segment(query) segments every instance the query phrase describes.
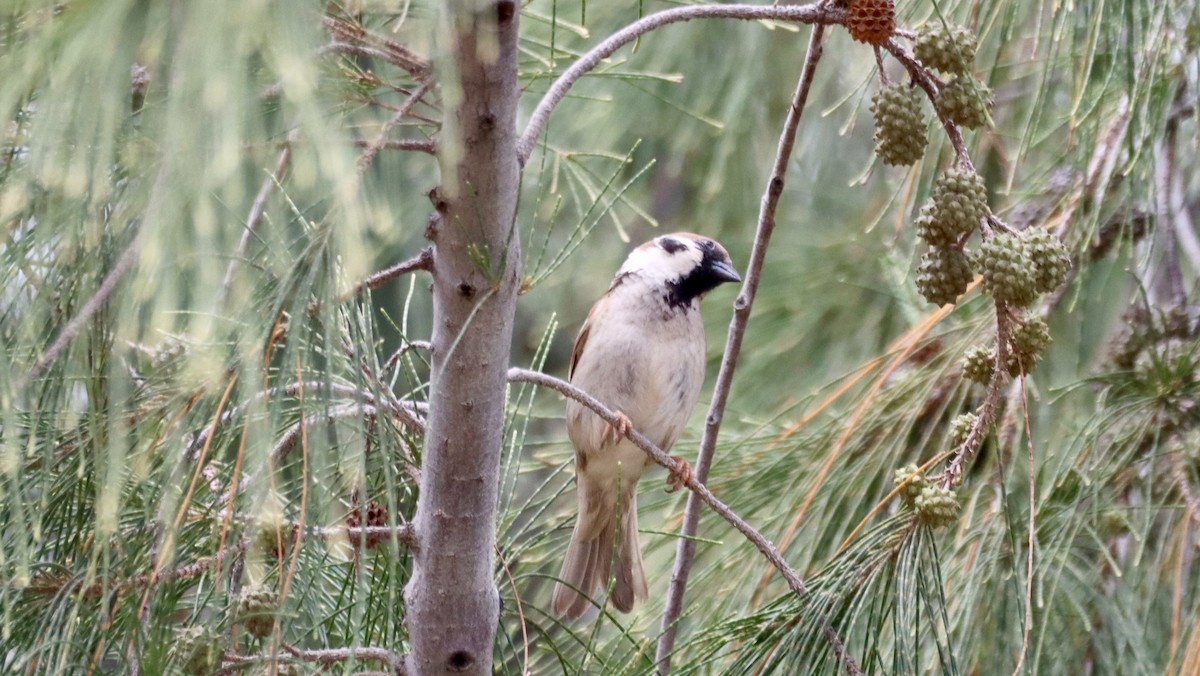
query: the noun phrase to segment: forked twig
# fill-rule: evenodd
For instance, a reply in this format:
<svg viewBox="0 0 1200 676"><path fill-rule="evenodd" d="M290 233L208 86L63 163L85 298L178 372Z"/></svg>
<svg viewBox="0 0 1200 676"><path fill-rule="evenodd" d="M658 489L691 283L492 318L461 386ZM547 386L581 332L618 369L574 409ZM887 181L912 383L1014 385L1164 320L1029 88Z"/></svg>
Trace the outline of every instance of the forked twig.
<svg viewBox="0 0 1200 676"><path fill-rule="evenodd" d="M799 121L805 107L817 64L823 51L822 45L824 26L818 23L813 29L801 74L779 140L775 160L761 204L756 234L743 287L734 304L734 313L729 326L725 351L718 374L695 466L696 481L704 483L707 479L753 302L760 280L767 249L776 224L776 211L784 186L784 178L793 148ZM659 674L669 674L682 606L695 551L695 538L701 509L699 496L693 492L688 497L677 547L676 559L664 608L656 656L656 666Z"/></svg>

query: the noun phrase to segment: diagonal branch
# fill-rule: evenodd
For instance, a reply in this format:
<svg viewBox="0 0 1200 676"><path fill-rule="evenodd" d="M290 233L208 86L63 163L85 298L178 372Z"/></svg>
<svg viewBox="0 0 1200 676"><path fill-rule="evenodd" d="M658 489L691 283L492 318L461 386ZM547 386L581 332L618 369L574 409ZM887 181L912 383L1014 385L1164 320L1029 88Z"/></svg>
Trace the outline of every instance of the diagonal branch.
<svg viewBox="0 0 1200 676"><path fill-rule="evenodd" d="M326 15L321 21L335 39L335 43L339 41L352 44L358 44L373 49L371 55L384 60L406 71L419 81L423 81L433 72L429 61L398 42L369 31L363 26Z"/></svg>
<svg viewBox="0 0 1200 676"><path fill-rule="evenodd" d="M809 598L810 593L806 585L793 568L784 559L778 549L755 529L709 491L706 486L691 475L683 484L703 502L745 536L782 575L793 592L802 598ZM552 376L534 371L515 367L508 370L508 382L524 382L550 388L584 405L598 416L615 427L623 425L617 414L589 394L567 382ZM847 674L858 675L862 673L856 661L848 652L827 618L814 607L820 619L822 633ZM676 475L683 469L683 463L673 458L657 446L638 430L634 429L628 435L629 439L659 465Z"/></svg>
<svg viewBox="0 0 1200 676"><path fill-rule="evenodd" d="M742 289L734 304L734 313L728 331L725 351L718 374L695 467L696 480L701 483L706 482L752 306L760 280L767 249L776 224L776 211L784 186L784 178L792 152L799 121L805 107L817 64L822 54L823 25L818 24L813 29L801 74L779 140L775 161L762 199L757 228L748 269ZM681 610L695 551L695 539L701 508L699 495L691 492L687 501L677 547L676 559L664 608L656 656L658 674L669 674Z"/></svg>
<svg viewBox="0 0 1200 676"><path fill-rule="evenodd" d="M367 170L377 154L388 142L388 136L393 128L405 118L422 98L433 87L434 81L431 77L422 82L396 111L393 117L384 124L375 140L369 143L357 161L357 172L360 179Z"/></svg>
<svg viewBox="0 0 1200 676"><path fill-rule="evenodd" d="M234 273L239 260L244 257L255 230L264 215L267 201L275 186L282 182L291 158L292 146L296 139L294 132L284 143L277 160L273 173L264 179L248 213L242 235L233 258L228 264L219 295L218 308L224 304L231 286Z"/></svg>
<svg viewBox="0 0 1200 676"><path fill-rule="evenodd" d="M379 149L410 151L420 152L436 156L438 145L434 139L391 139L383 142L379 147ZM359 139L354 142L355 147L366 149L371 146L373 142L363 139Z"/></svg>
<svg viewBox="0 0 1200 676"><path fill-rule="evenodd" d="M411 272L432 270L433 264L433 252L431 247L426 247L416 256L388 268L372 274L360 282L356 283L352 291L341 298L341 302L346 302L365 289L375 290L386 283Z"/></svg>
<svg viewBox="0 0 1200 676"><path fill-rule="evenodd" d="M763 6L724 4L714 5L692 5L674 8L650 14L614 33L580 57L554 81L533 112L517 147L518 159L522 166L528 159L538 138L544 130L550 114L575 83L621 47L649 32L670 24L702 18L716 18L746 20L773 20L822 25L844 23L847 11L840 8L831 8L818 3L798 6Z"/></svg>

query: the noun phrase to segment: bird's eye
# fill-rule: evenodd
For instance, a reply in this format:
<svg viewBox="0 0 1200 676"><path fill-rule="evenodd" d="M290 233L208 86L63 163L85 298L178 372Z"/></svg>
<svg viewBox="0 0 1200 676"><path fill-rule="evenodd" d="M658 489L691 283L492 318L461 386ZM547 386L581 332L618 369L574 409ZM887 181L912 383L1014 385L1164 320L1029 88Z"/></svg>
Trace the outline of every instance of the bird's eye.
<svg viewBox="0 0 1200 676"><path fill-rule="evenodd" d="M683 242L671 237L662 237L659 241L659 246L669 254L674 254L687 248Z"/></svg>

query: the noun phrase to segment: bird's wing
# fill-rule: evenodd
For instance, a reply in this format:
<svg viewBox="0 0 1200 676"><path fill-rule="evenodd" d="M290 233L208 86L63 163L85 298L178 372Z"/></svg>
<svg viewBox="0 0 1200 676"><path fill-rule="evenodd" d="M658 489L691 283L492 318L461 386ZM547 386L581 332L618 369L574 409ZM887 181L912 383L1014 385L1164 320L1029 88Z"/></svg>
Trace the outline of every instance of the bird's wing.
<svg viewBox="0 0 1200 676"><path fill-rule="evenodd" d="M585 321L575 341L574 345L568 373L568 378L573 377L575 369L579 361L585 347L590 332L592 317L595 311L595 305Z"/></svg>

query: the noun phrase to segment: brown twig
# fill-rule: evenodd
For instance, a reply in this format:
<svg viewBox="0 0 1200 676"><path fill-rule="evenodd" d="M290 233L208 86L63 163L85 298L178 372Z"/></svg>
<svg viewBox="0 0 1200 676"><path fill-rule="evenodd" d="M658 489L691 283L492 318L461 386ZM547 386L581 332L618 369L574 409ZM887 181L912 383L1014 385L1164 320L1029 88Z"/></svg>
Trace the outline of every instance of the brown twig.
<svg viewBox="0 0 1200 676"><path fill-rule="evenodd" d="M156 584L181 580L193 579L221 566L226 558L244 551L248 542L243 538L230 547L217 551L213 556L197 560L168 570L108 581L91 583L85 587L82 580L59 577L34 577L29 587L30 591L47 594L59 594L62 590L73 591L78 590L82 597L95 598L108 591L120 591L132 589L148 589Z"/></svg>
<svg viewBox="0 0 1200 676"><path fill-rule="evenodd" d="M316 423L329 423L344 419L353 418L375 419L379 410L375 405L363 403L337 406L329 409L324 414L296 422L282 435L271 451L271 457L274 462L283 462L294 448L309 425ZM414 412L402 404L398 406L390 402L383 406L385 411L392 414L403 425L421 434L424 430L424 423L415 416Z"/></svg>
<svg viewBox="0 0 1200 676"><path fill-rule="evenodd" d="M379 147L380 150L396 150L421 152L433 155L437 153L438 145L436 141L431 139L395 139L384 141ZM354 142L355 147L362 148L367 148L372 142L361 139Z"/></svg>
<svg viewBox="0 0 1200 676"><path fill-rule="evenodd" d="M408 352L414 350L419 350L428 351L432 348L432 344L428 341L409 341L395 352L387 359L382 368L384 374L386 374L398 364L400 359Z"/></svg>
<svg viewBox="0 0 1200 676"><path fill-rule="evenodd" d="M997 341L995 366L975 422L968 434L956 451L948 466L939 476L931 477L931 480L939 482L942 488L951 489L960 483L966 464L976 455L994 420L1001 392L1007 377L1006 366L1008 354L1008 342L1010 331L1010 320L1007 307L1003 303L996 302Z"/></svg>
<svg viewBox="0 0 1200 676"><path fill-rule="evenodd" d="M347 302L365 289L376 289L388 282L410 273L418 271L431 271L433 267L433 254L432 247L426 247L417 256L375 273L355 284L353 291L341 297L342 302Z"/></svg>
<svg viewBox="0 0 1200 676"><path fill-rule="evenodd" d="M768 246L776 224L776 213L801 116L805 108L817 64L822 54L823 25L819 24L813 27L803 66L779 140L774 164L762 198L755 238L743 287L734 304L734 312L727 334L726 346L706 419L705 428L694 469L697 482L706 483L752 306L759 284ZM670 673L672 653L677 635L679 618L695 552L695 539L701 508L700 499L695 491L688 496L677 547L676 559L664 607L656 656L656 669L663 675Z"/></svg>
<svg viewBox="0 0 1200 676"><path fill-rule="evenodd" d="M1025 599L1025 609L1021 651L1018 661L1012 673L1017 676L1021 673L1029 650L1029 641L1032 629L1033 617L1033 598L1034 560L1036 536L1036 469L1034 463L1034 449L1028 409L1028 399L1025 389L1025 378L1020 379L1021 405L1024 419L1028 466L1029 494L1029 511L1027 527L1028 542Z"/></svg>
<svg viewBox="0 0 1200 676"><path fill-rule="evenodd" d="M810 594L806 585L773 544L708 490L706 486L698 481L693 473L688 475L682 485L686 487L710 508L746 537L781 574L792 591L803 599L810 599ZM569 383L553 376L525 369L513 367L507 371L508 382L525 382L552 389L584 405L602 419L615 427L626 425L617 414L589 394ZM683 468L683 463L671 457L638 430L634 429L626 436L656 463L677 476ZM847 675L861 675L861 670L833 629L828 619L821 615L821 631Z"/></svg>
<svg viewBox="0 0 1200 676"><path fill-rule="evenodd" d="M360 25L354 24L333 17L325 16L322 21L325 26L335 38L336 42L343 42L371 47L378 51L372 55L408 72L419 81L424 81L432 71L429 61L398 42L368 31Z"/></svg>
<svg viewBox="0 0 1200 676"><path fill-rule="evenodd" d="M402 121L422 98L433 86L434 80L430 78L422 82L396 111L392 118L384 124L375 140L368 144L363 152L357 160L357 171L360 178L367 170L375 157L388 141L388 136L392 128Z"/></svg>
<svg viewBox="0 0 1200 676"><path fill-rule="evenodd" d="M304 661L316 663L327 666L350 660L364 660L382 662L388 665L397 676L406 675L405 656L384 648L374 647L362 647L331 649L301 650L284 642L283 647L290 654Z"/></svg>
<svg viewBox="0 0 1200 676"><path fill-rule="evenodd" d="M846 15L845 9L824 6L822 2L807 5L761 6L727 4L682 6L650 14L614 33L580 57L554 81L531 115L525 130L517 144L518 160L522 166L528 159L538 138L544 130L550 114L575 83L620 48L645 34L669 24L703 18L716 18L746 20L773 20L822 25L844 23Z"/></svg>
<svg viewBox="0 0 1200 676"><path fill-rule="evenodd" d="M432 272L434 260L432 247L426 247L417 255L400 263L375 273L363 280L356 283L351 290L344 293L337 299L337 304L346 303L354 299L366 289L373 290L388 282L399 278L406 274L418 271ZM309 316L315 316L320 306L319 301L312 301L308 307Z"/></svg>

